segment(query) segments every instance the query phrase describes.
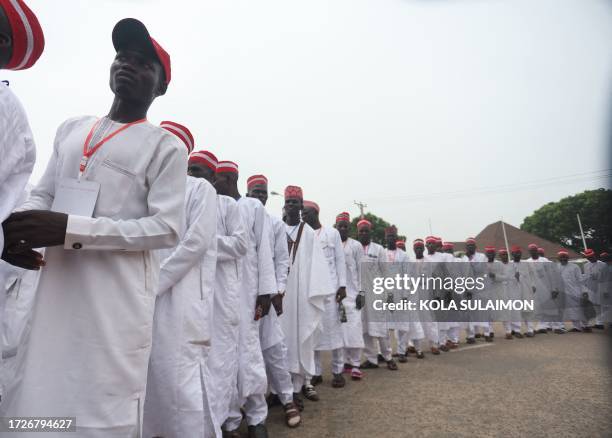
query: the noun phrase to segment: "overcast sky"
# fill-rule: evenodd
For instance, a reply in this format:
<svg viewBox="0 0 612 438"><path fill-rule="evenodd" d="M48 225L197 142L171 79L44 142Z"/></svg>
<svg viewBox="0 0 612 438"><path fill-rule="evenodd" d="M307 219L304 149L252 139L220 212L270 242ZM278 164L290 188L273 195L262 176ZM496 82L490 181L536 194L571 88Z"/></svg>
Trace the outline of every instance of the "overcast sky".
<svg viewBox="0 0 612 438"><path fill-rule="evenodd" d="M410 239L428 234L430 220L433 233L447 240L460 240L501 218L517 226L540 205L583 190L609 185L600 170L609 169L610 128L612 101L612 2L602 0L274 0L128 1L28 0L44 27L47 49L36 66L28 72L0 72L0 79L8 79L26 108L37 144L38 160L31 181L39 180L51 152L56 127L66 118L85 114L106 115L112 101L107 78L114 53L110 37L113 25L124 16L141 19L171 55L173 74L168 93L153 104L148 119L155 124L166 118L187 125L195 135L197 149L207 149L240 165L240 189L250 174L263 173L269 177L271 188L280 192L288 184L302 185L306 198L319 202L323 224L331 224L337 212L359 213L352 200L365 201L368 210L397 225ZM268 206L271 213L280 213L282 198L272 198Z"/></svg>

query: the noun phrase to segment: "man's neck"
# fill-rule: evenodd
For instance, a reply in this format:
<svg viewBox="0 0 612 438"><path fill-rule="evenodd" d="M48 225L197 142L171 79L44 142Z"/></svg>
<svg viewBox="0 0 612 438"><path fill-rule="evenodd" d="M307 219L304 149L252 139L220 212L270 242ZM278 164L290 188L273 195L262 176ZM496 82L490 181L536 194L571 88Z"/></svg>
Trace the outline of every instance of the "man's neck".
<svg viewBox="0 0 612 438"><path fill-rule="evenodd" d="M300 222L299 216L297 217L292 217L288 216L286 219L286 224L292 226L298 225Z"/></svg>
<svg viewBox="0 0 612 438"><path fill-rule="evenodd" d="M341 235L341 241L344 242L348 240L348 236L342 237Z"/></svg>
<svg viewBox="0 0 612 438"><path fill-rule="evenodd" d="M365 247L369 246L370 245L370 241L369 241L365 243L362 242L362 246Z"/></svg>
<svg viewBox="0 0 612 438"><path fill-rule="evenodd" d="M121 123L129 123L146 118L150 103L136 103L132 101L127 101L115 96L113 102L109 111L108 116L111 120Z"/></svg>
<svg viewBox="0 0 612 438"><path fill-rule="evenodd" d="M422 254L418 255L416 255L416 259L423 259L424 255Z"/></svg>

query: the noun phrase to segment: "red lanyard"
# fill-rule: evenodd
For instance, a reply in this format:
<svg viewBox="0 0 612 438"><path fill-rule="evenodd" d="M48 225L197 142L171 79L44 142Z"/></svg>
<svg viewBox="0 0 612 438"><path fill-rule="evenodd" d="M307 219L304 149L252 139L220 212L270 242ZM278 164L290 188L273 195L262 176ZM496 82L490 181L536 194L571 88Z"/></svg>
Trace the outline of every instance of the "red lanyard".
<svg viewBox="0 0 612 438"><path fill-rule="evenodd" d="M91 148L87 149L90 142L94 132L99 125L103 119L99 119L92 127L89 132L84 143L83 148L83 156L80 162L79 171L79 177L82 175L86 168L89 158L105 143L121 132L130 127L136 124L142 123L146 121L146 119L142 119L132 122L128 123L121 127L116 130L105 137Z"/></svg>

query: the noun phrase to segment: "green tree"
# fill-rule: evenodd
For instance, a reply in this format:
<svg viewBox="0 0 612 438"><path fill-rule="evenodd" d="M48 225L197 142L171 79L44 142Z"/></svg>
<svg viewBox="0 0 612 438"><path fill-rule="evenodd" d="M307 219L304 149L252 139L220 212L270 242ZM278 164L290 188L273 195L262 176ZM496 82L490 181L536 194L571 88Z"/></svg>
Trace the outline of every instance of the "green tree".
<svg viewBox="0 0 612 438"><path fill-rule="evenodd" d="M525 218L520 228L553 242L557 242L569 248L579 251L583 250L580 230L576 215L580 215L587 246L598 252L610 249L612 234L612 222L611 218L612 206L612 190L600 188L596 190L588 190L578 194L564 198L557 202L551 202L541 207L531 215Z"/></svg>
<svg viewBox="0 0 612 438"><path fill-rule="evenodd" d="M382 218L370 213L366 213L364 218L372 223L371 241L385 246L385 233L384 235L385 228L389 227L391 224ZM352 238L357 239L357 222L362 219L358 216L351 221L350 230L350 234L349 234ZM405 240L405 236L398 235L399 240Z"/></svg>

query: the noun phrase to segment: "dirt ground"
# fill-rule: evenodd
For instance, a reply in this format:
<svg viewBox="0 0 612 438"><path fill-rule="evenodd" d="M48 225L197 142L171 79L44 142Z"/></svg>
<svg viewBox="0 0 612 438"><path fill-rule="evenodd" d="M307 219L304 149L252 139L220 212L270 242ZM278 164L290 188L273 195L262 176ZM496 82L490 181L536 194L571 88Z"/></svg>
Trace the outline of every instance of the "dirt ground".
<svg viewBox="0 0 612 438"><path fill-rule="evenodd" d="M366 370L365 379L357 382L348 380L345 389L331 389L329 370L324 376L324 382L316 387L322 400L315 402L305 401L302 424L296 429L286 428L281 407L272 408L267 422L270 438L409 437L508 437L521 436L538 437L553 436L612 437L612 374L610 356L612 341L609 330L591 333L542 334L530 339L505 340L500 326L493 343L478 342L474 345L461 344L459 349L436 356L426 353L426 358L420 361L413 356L395 372L386 369ZM329 369L329 355L324 362Z"/></svg>

